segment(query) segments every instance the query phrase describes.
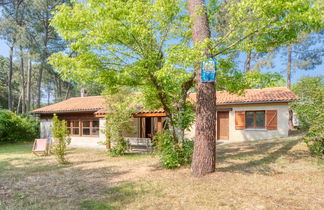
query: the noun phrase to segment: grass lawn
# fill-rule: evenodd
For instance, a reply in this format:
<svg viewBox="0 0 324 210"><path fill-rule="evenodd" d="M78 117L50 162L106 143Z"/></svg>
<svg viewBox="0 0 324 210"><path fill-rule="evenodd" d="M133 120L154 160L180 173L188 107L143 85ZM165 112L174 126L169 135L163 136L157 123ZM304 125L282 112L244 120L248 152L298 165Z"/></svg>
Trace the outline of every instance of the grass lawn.
<svg viewBox="0 0 324 210"><path fill-rule="evenodd" d="M115 158L107 156L103 151L79 149L68 150L67 159L71 164L64 166L58 166L53 156L43 157L37 157L31 154L31 145L0 145L0 209L317 209L324 209L324 162L310 157L305 144L297 136L292 138L223 145L217 147L217 171L210 175L200 178L191 177L189 167L173 170L162 169L159 165L159 157L147 155L129 155Z"/></svg>

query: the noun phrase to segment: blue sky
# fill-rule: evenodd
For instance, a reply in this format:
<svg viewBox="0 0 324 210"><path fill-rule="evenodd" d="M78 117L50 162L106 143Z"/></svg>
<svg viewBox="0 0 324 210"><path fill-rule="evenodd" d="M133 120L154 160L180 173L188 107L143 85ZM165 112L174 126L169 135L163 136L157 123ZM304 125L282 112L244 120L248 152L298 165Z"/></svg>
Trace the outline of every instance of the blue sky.
<svg viewBox="0 0 324 210"><path fill-rule="evenodd" d="M295 83L300 78L304 76L324 76L324 61L321 65L317 66L314 70L306 71L303 70L293 71L292 76L292 83ZM285 72L286 68L286 65L284 61L285 58L278 58L278 57L273 60L275 68L266 70L267 71L275 71L281 73ZM2 40L0 40L0 55L7 57L9 56L9 49L5 42ZM240 67L242 67L243 69L244 63L244 57L243 57L239 60L242 60L242 62L240 62Z"/></svg>

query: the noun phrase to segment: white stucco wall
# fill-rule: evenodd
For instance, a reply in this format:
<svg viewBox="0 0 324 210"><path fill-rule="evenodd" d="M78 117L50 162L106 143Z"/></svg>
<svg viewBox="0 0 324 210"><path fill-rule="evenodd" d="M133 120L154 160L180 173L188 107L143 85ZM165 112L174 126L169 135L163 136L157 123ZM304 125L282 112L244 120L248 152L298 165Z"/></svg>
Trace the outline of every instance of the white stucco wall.
<svg viewBox="0 0 324 210"><path fill-rule="evenodd" d="M88 148L101 149L105 150L106 148L107 147L103 144L105 141L105 133L104 133L106 121L105 118L99 118L99 126L100 128L99 137L95 137L79 136L71 136L71 143L69 146L69 147L80 148Z"/></svg>
<svg viewBox="0 0 324 210"><path fill-rule="evenodd" d="M233 107L233 110L229 114L229 140L234 142L235 141L247 141L264 139L268 139L284 137L288 137L289 126L288 125L288 115L289 117L288 108L288 104L278 104L274 105L270 104L268 105L261 105L263 106L258 105L238 107ZM277 110L277 130L256 129L252 129L236 130L235 127L235 111L247 111L250 110Z"/></svg>
<svg viewBox="0 0 324 210"><path fill-rule="evenodd" d="M104 131L106 122L105 118L99 118L99 126L100 128L99 137L95 137L77 136L71 136L71 143L68 147L88 148L105 149L106 147L101 143L105 142L105 135ZM51 129L52 123L52 119L41 119L40 122L40 137L43 138L48 138L52 139L52 134Z"/></svg>
<svg viewBox="0 0 324 210"><path fill-rule="evenodd" d="M264 139L268 139L284 137L288 137L289 126L288 125L288 115L289 117L288 108L288 103L278 103L276 104L259 104L241 105L223 106L219 106L219 108L232 108L232 111L229 112L229 140L227 141L235 142L248 141ZM277 130L256 129L252 129L236 130L235 127L235 111L248 111L251 110L277 110ZM185 136L188 138L194 138L195 134L195 123L190 129L185 132Z"/></svg>

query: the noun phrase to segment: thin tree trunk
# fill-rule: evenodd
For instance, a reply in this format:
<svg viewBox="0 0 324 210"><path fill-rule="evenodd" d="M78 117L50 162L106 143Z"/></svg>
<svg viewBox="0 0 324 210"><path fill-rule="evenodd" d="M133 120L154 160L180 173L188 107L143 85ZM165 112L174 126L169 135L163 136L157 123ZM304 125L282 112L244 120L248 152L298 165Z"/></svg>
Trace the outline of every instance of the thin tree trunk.
<svg viewBox="0 0 324 210"><path fill-rule="evenodd" d="M252 55L251 51L251 50L247 52L247 57L245 63L245 72L246 72L250 71L251 65L251 53Z"/></svg>
<svg viewBox="0 0 324 210"><path fill-rule="evenodd" d="M48 47L49 33L50 15L48 10L46 10L46 16L44 22L44 28L45 36L43 40L43 46L44 50L42 51L41 60L41 65L39 71L39 76L37 82L37 108L39 108L41 104L41 90L43 73L44 71L48 56L48 52L47 49ZM48 1L45 1L47 7L48 9Z"/></svg>
<svg viewBox="0 0 324 210"><path fill-rule="evenodd" d="M197 96L196 113L196 120L195 141L193 157L191 169L194 176L201 176L215 171L215 154L216 120L216 91L214 82L204 83L201 82L201 77L200 64L195 64ZM203 0L188 0L188 8L192 23L191 27L193 40L195 45L206 40L206 39L210 38L210 34L205 5ZM206 49L205 56L209 56L208 50Z"/></svg>
<svg viewBox="0 0 324 210"><path fill-rule="evenodd" d="M64 100L67 100L69 96L71 87L71 85L69 82L67 85L67 90L65 95Z"/></svg>
<svg viewBox="0 0 324 210"><path fill-rule="evenodd" d="M22 85L21 83L22 87L22 98L21 103L22 109L22 113L25 113L26 104L26 100L25 85L25 79L24 64L24 60L22 46L20 46L20 67L21 73Z"/></svg>
<svg viewBox="0 0 324 210"><path fill-rule="evenodd" d="M21 103L22 96L22 92L19 97L17 107L16 113L17 115L20 111Z"/></svg>
<svg viewBox="0 0 324 210"><path fill-rule="evenodd" d="M48 87L47 92L47 105L51 104L50 103L50 90L51 92L50 87Z"/></svg>
<svg viewBox="0 0 324 210"><path fill-rule="evenodd" d="M9 63L8 80L8 108L11 112L13 110L12 87L12 83L13 67L13 52L14 48L12 44L10 47Z"/></svg>
<svg viewBox="0 0 324 210"><path fill-rule="evenodd" d="M39 108L41 103L41 88L42 78L44 67L44 63L42 60L41 65L39 71L39 73L37 81L37 102L36 107Z"/></svg>
<svg viewBox="0 0 324 210"><path fill-rule="evenodd" d="M58 101L61 101L62 99L62 81L59 77L58 86Z"/></svg>
<svg viewBox="0 0 324 210"><path fill-rule="evenodd" d="M287 88L289 88L290 90L291 86L291 68L292 62L291 64L292 60L292 48L290 44L288 47L288 55L287 70Z"/></svg>
<svg viewBox="0 0 324 210"><path fill-rule="evenodd" d="M32 64L31 55L29 58L28 68L27 77L27 86L26 84L27 92L27 98L26 111L28 112L30 111L31 99L31 82L32 68Z"/></svg>
<svg viewBox="0 0 324 210"><path fill-rule="evenodd" d="M291 89L291 73L292 57L292 47L293 46L289 45L287 51L288 49L288 54L287 71L287 88L290 89ZM289 117L288 122L289 128L290 130L294 128L293 123L293 113L291 109L289 109Z"/></svg>

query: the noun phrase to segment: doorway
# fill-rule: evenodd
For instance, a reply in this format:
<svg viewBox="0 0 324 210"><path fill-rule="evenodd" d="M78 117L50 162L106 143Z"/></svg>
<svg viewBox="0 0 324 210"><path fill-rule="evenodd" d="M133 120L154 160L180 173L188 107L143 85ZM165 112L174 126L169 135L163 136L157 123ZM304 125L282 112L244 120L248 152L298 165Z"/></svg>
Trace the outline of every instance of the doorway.
<svg viewBox="0 0 324 210"><path fill-rule="evenodd" d="M228 140L229 138L229 112L227 111L222 112L220 111L218 112L217 113L217 140Z"/></svg>

